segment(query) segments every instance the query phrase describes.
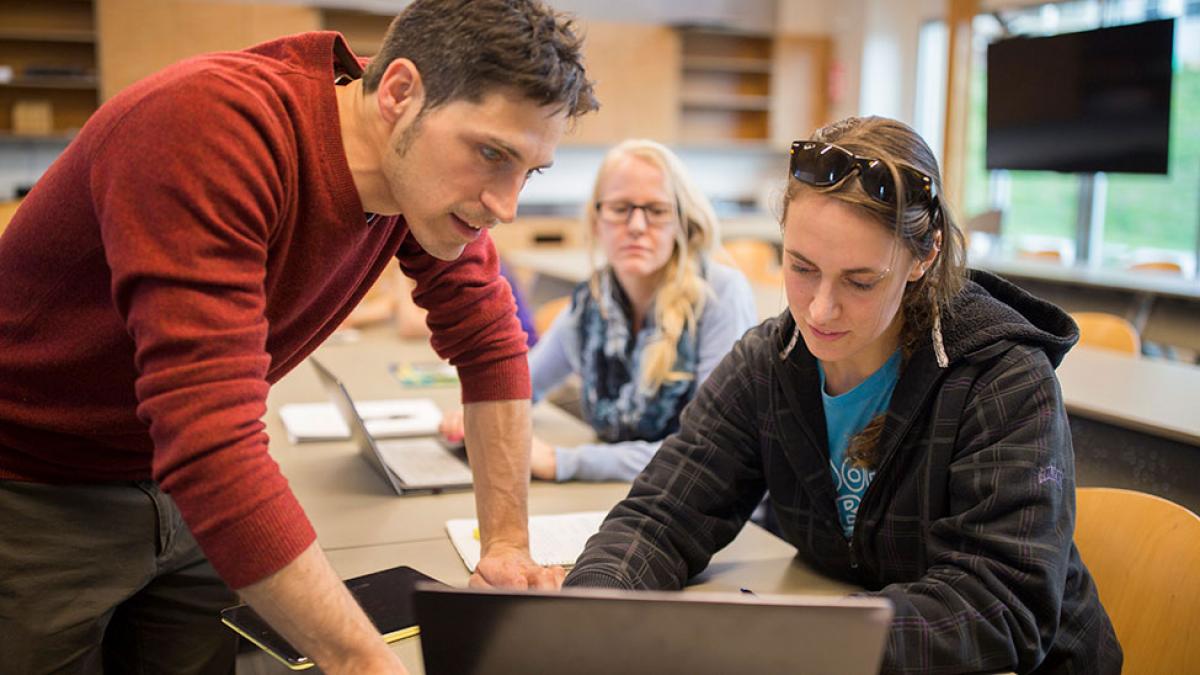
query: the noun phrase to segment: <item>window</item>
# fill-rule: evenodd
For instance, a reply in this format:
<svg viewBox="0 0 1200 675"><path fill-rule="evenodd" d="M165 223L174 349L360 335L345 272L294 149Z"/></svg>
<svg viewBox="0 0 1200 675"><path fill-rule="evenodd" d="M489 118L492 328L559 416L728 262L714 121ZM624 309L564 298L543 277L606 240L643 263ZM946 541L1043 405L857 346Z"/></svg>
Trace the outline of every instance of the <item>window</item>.
<svg viewBox="0 0 1200 675"><path fill-rule="evenodd" d="M1200 243L1200 2L1179 0L1075 0L1003 11L977 17L972 25L974 35L964 175L963 218L996 208L1003 212L1003 254L1016 255L1023 251L1057 249L1068 263L1075 258L1076 249L1085 249L1089 266L1122 269L1141 262L1168 261L1179 264L1186 274L1195 276ZM1046 35L1140 22L1160 18L1176 18L1169 175L1102 174L1093 184L1096 197L1084 206L1097 209L1096 227L1077 234L1082 180L1078 175L1027 171L989 171L985 169L986 45L1006 35ZM945 69L944 61L921 59L919 69ZM921 40L945 40L944 31L926 30Z"/></svg>

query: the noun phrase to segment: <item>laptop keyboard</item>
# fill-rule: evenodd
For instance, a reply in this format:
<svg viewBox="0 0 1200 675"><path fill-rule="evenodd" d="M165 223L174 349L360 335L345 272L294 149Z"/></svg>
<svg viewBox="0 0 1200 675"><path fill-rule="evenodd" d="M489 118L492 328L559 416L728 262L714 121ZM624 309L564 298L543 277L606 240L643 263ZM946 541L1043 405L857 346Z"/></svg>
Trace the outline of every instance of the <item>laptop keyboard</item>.
<svg viewBox="0 0 1200 675"><path fill-rule="evenodd" d="M471 470L464 462L452 455L436 441L428 439L414 439L377 442L377 446L385 464L408 487L433 487L471 484L472 480Z"/></svg>

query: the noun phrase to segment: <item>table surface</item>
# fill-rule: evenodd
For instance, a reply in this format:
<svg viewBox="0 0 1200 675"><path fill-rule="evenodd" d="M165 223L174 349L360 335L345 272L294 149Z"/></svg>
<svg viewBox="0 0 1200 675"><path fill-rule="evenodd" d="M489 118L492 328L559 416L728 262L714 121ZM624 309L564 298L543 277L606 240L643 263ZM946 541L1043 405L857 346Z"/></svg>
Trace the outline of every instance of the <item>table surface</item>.
<svg viewBox="0 0 1200 675"><path fill-rule="evenodd" d="M303 364L272 388L265 422L272 441L271 451L316 529L321 544L337 572L345 578L406 564L452 585L466 586L469 573L445 534L444 525L449 518L474 517L474 501L471 492L398 497L357 454L349 441L289 444L278 415L279 405L326 400L312 367ZM821 576L794 559L795 548L750 523L728 547L717 554L707 570L686 590L736 593L747 587L760 594L794 593L841 595L855 591L856 587ZM423 341L400 341L366 333L357 342L325 344L315 355L345 382L356 399L426 396L445 408L458 404L458 387L404 389L387 372L390 361L430 361L436 357ZM628 492L628 483L547 483L535 480L530 489L530 514L542 514L609 509ZM538 435L564 442L580 442L593 438L589 426L546 403L537 405L533 416ZM256 649L238 657L238 673L285 673L291 671ZM412 673L423 673L418 637L397 642L392 646Z"/></svg>
<svg viewBox="0 0 1200 675"><path fill-rule="evenodd" d="M1075 265L1065 265L1053 262L1005 259L992 257L983 257L970 260L971 267L990 271L1005 277L1017 277L1098 288L1111 289L1196 300L1200 298L1200 279L1188 279L1181 276L1167 273L1127 271L1123 270L1097 269Z"/></svg>
<svg viewBox="0 0 1200 675"><path fill-rule="evenodd" d="M1067 354L1057 371L1068 412L1085 417L1195 445L1200 445L1200 366L1133 357L1115 351L1077 346Z"/></svg>

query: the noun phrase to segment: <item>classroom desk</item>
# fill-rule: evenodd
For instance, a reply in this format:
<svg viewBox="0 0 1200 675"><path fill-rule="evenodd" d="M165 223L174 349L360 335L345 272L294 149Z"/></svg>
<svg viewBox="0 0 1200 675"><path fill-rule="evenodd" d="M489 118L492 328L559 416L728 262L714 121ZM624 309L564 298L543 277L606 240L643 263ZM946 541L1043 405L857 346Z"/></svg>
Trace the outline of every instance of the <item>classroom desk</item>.
<svg viewBox="0 0 1200 675"><path fill-rule="evenodd" d="M317 531L320 542L336 571L345 579L398 565L409 565L455 586L466 585L469 574L443 530L446 519L474 516L474 498L470 492L422 496L397 497L361 458L349 442L289 444L278 416L278 408L285 403L323 401L326 397L311 367L304 364L273 386L264 423L272 440L271 451ZM687 589L733 593L744 586L760 593L802 593L840 595L858 590L853 586L822 577L794 559L794 548L750 523ZM380 334L365 333L355 342L328 342L315 356L342 378L357 399L426 395L445 408L458 403L458 388L405 389L393 380L386 367L390 360L430 361L435 356L423 341L398 341ZM627 483L577 483L555 484L535 481L530 488L530 514L608 509L628 492ZM540 436L562 442L580 442L593 438L589 427L551 406L540 404L534 409L534 424ZM244 674L291 673L258 649L239 655L237 671ZM392 645L411 673L423 673L418 637Z"/></svg>
<svg viewBox="0 0 1200 675"><path fill-rule="evenodd" d="M1063 392L1065 405L1069 413L1189 444L1200 446L1200 416L1196 399L1200 394L1200 367L1183 364L1135 358L1107 350L1076 346L1067 355L1057 371Z"/></svg>
<svg viewBox="0 0 1200 675"><path fill-rule="evenodd" d="M709 566L684 592L710 592L738 594L740 588L749 588L760 594L846 595L861 588L819 575L794 558L794 548L753 524L748 524L730 545L716 555ZM399 565L408 565L454 586L466 586L468 573L448 539L444 536L433 540L328 551L328 557L340 576L348 578ZM291 672L268 656L255 650L241 655L238 660L238 673L242 675L281 674ZM423 673L419 636L394 643L392 647L413 675Z"/></svg>
<svg viewBox="0 0 1200 675"><path fill-rule="evenodd" d="M1200 352L1200 279L1190 279L1171 274L1090 268L1042 262L985 257L969 261L971 266L997 273L1037 296L1059 305L1068 311L1100 311L1121 315L1133 323L1145 341ZM1189 360L1185 353L1181 359Z"/></svg>
<svg viewBox="0 0 1200 675"><path fill-rule="evenodd" d="M358 454L358 450L350 441L289 443L278 413L279 406L287 403L328 401L312 367L304 363L272 388L264 421L271 441L271 452L312 522L322 546L326 550L362 546L371 546L445 537L445 520L475 516L474 496L469 490L437 495L398 496ZM459 386L418 389L403 388L387 371L389 361L429 362L437 358L425 341L402 341L369 332L353 343L328 343L316 352L316 357L342 379L356 401L378 398L429 397L445 410L459 405ZM530 506L540 514L608 509L627 493L628 485L621 483L560 484L534 481L530 490ZM551 443L570 445L595 440L590 426L545 402L535 407L533 417L538 435Z"/></svg>

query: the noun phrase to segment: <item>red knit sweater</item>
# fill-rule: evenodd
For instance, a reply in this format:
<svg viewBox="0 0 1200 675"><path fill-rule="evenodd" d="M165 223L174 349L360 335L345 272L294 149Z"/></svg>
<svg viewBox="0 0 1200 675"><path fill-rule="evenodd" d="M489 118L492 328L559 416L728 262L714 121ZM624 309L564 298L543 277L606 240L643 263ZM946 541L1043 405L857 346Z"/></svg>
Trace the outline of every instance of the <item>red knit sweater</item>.
<svg viewBox="0 0 1200 675"><path fill-rule="evenodd" d="M336 71L359 75L359 64L335 33L312 33L267 43L242 52L209 55L185 61L130 87L101 107L27 197L0 242L0 478L54 483L154 479L171 495L217 571L235 589L256 581L286 565L315 539L312 528L268 451L262 422L268 387L301 362L336 328L394 257L417 282L416 301L428 309L434 348L459 368L465 402L530 397L525 343L507 284L500 278L493 244L482 236L451 264L424 254L401 218L379 218L368 225L343 152L333 83Z"/></svg>

